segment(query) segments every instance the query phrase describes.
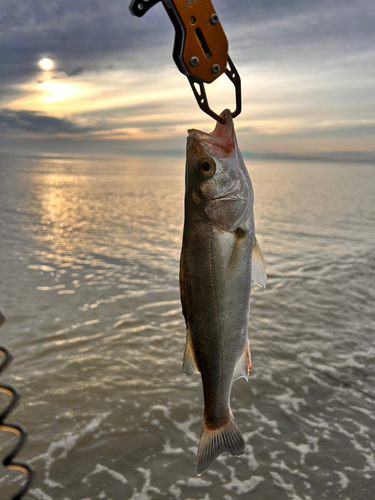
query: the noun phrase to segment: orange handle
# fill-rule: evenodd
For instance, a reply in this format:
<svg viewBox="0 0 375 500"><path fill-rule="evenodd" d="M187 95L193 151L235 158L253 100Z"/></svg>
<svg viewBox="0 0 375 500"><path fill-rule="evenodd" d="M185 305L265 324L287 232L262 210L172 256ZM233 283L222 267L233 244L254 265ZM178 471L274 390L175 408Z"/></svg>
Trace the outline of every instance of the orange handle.
<svg viewBox="0 0 375 500"><path fill-rule="evenodd" d="M190 75L206 83L211 83L222 74L225 72L228 58L228 41L211 1L211 0L200 1L194 0L174 0L173 4L184 27L185 35L183 42L182 57L184 65L189 71Z"/></svg>

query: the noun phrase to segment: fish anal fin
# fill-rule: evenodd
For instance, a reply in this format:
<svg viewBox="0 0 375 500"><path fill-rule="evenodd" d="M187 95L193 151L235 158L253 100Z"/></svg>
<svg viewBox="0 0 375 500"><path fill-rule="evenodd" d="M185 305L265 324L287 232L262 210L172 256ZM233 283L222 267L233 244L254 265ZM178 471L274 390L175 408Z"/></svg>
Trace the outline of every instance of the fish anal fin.
<svg viewBox="0 0 375 500"><path fill-rule="evenodd" d="M204 421L203 423L196 461L196 473L199 477L211 464L219 455L225 452L229 452L234 456L242 456L245 452L245 443L242 434L231 415L227 423L224 425L216 429L209 429Z"/></svg>
<svg viewBox="0 0 375 500"><path fill-rule="evenodd" d="M249 344L247 343L243 352L241 356L236 365L233 376L233 380L236 380L242 377L244 377L248 382L248 375L251 368L251 356L250 351Z"/></svg>
<svg viewBox="0 0 375 500"><path fill-rule="evenodd" d="M199 372L197 365L192 342L191 335L189 328L188 327L186 334L186 344L183 362L182 372L187 376L190 376L194 374Z"/></svg>
<svg viewBox="0 0 375 500"><path fill-rule="evenodd" d="M262 288L266 288L267 279L266 264L261 250L259 244L255 238L255 241L252 252L252 279L256 284Z"/></svg>

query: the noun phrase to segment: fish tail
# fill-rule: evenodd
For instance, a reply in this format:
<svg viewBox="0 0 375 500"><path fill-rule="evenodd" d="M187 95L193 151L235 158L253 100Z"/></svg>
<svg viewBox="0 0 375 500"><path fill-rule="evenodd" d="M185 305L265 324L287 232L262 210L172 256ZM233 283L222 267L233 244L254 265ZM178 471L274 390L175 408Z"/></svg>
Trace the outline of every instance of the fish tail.
<svg viewBox="0 0 375 500"><path fill-rule="evenodd" d="M204 420L196 460L196 473L199 477L204 472L217 457L224 452L228 452L235 456L242 456L245 452L245 444L243 436L236 424L232 415L230 415L229 421L224 425L216 429L209 429Z"/></svg>

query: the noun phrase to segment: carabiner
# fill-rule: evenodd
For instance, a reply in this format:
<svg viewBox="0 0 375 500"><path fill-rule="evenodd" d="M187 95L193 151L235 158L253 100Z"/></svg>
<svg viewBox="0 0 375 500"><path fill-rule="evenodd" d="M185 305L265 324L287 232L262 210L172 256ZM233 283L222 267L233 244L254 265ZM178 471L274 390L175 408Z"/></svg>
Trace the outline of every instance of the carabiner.
<svg viewBox="0 0 375 500"><path fill-rule="evenodd" d="M198 104L201 109L213 118L221 123L225 123L224 119L210 108L204 85L211 83L224 73L228 76L235 87L236 95L236 109L232 113L233 118L239 115L241 111L241 82L240 77L228 53L228 42L218 16L210 0L151 0L132 0L129 7L132 14L141 18L151 7L160 1L162 2L175 28L175 37L173 53L173 58L179 70L187 76Z"/></svg>

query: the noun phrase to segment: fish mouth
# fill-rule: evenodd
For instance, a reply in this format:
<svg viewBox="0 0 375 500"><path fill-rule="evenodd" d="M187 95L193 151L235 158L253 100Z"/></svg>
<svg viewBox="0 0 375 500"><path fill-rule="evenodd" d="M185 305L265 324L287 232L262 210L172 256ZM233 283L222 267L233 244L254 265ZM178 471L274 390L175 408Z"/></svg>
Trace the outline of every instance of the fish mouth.
<svg viewBox="0 0 375 500"><path fill-rule="evenodd" d="M203 143L208 146L212 146L220 150L225 153L230 154L234 148L232 146L228 147L222 139L212 135L196 129L188 129L188 139L192 140L196 140L199 142Z"/></svg>
<svg viewBox="0 0 375 500"><path fill-rule="evenodd" d="M218 157L222 157L229 156L234 150L236 142L233 121L230 111L226 109L222 112L222 116L225 117L226 121L224 125L218 122L212 132L208 133L195 129L188 129L188 139L194 140L194 139L204 144L214 150Z"/></svg>

